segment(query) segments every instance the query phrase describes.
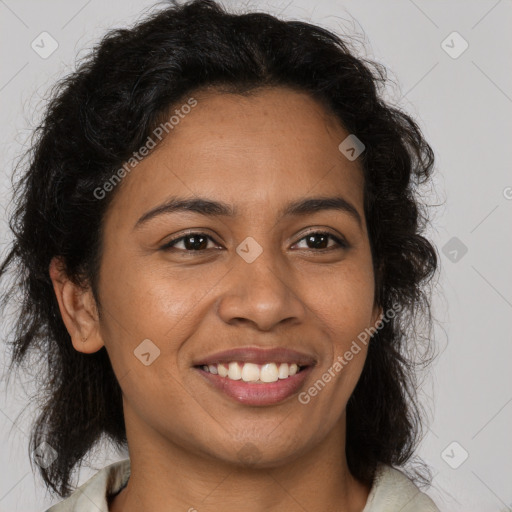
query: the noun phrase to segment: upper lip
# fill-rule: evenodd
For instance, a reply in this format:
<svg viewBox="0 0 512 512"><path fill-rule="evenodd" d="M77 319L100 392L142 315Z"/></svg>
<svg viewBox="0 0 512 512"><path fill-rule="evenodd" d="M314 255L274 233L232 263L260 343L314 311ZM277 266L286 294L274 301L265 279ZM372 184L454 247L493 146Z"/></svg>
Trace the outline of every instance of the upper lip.
<svg viewBox="0 0 512 512"><path fill-rule="evenodd" d="M316 359L310 355L288 348L281 347L268 349L256 347L244 347L242 348L237 348L215 353L201 358L195 361L192 365L198 366L222 363L228 363L233 361L246 362L257 364L262 364L270 362L283 363L295 363L301 366L308 366L316 364Z"/></svg>

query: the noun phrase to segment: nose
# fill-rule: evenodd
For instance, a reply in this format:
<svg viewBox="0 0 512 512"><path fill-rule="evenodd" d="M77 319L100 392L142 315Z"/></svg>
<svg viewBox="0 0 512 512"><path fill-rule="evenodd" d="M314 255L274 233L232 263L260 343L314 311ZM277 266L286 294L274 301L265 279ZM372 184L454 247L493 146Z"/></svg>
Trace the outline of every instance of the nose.
<svg viewBox="0 0 512 512"><path fill-rule="evenodd" d="M238 256L235 258L234 267L227 277L223 293L218 303L218 314L225 323L232 325L247 323L259 330L268 331L283 323L298 324L304 321L306 310L305 305L298 294L292 273L283 262L278 261L278 257L269 251L264 251L253 263L248 263Z"/></svg>

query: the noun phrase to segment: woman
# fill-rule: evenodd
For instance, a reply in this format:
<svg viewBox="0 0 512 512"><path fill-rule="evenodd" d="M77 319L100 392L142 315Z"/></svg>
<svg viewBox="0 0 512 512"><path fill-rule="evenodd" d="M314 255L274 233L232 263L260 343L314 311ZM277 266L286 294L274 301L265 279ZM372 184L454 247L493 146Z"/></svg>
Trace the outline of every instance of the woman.
<svg viewBox="0 0 512 512"><path fill-rule="evenodd" d="M46 486L64 499L49 511L283 511L437 511L433 501L416 486L425 475L399 471L412 458L422 431L422 420L416 396L414 348L420 343L414 320L424 317L431 322L426 286L437 269L436 249L421 235L426 219L417 198L417 186L430 178L434 155L414 120L383 102L378 91L387 79L381 66L354 57L341 39L322 28L300 22L285 22L266 14L231 15L214 2L202 0L166 8L129 29L110 31L77 71L61 82L38 130L26 171L16 189L17 209L11 223L15 239L0 271L4 278L10 268L17 278L3 301L6 306L20 288L24 298L12 343L12 366L19 365L34 349L44 350L46 371L41 373L43 406L32 433L31 446ZM69 488L71 473L103 436L128 450L130 457L104 468L78 489Z"/></svg>

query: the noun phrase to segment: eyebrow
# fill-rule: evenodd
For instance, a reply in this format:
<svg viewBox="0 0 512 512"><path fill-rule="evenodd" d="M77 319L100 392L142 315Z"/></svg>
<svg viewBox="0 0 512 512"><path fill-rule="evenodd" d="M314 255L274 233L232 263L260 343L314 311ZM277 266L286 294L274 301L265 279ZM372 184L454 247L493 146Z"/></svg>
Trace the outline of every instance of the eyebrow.
<svg viewBox="0 0 512 512"><path fill-rule="evenodd" d="M135 224L134 229L137 229L150 220L160 215L178 212L192 212L211 217L227 217L232 218L238 216L238 209L232 205L222 202L199 197L193 198L186 198L172 197L164 203L150 210L142 215ZM339 195L334 197L325 197L309 198L295 201L290 203L278 212L279 219L286 217L311 215L320 211L333 210L344 212L356 220L360 228L362 228L362 220L360 215L356 208L348 201Z"/></svg>

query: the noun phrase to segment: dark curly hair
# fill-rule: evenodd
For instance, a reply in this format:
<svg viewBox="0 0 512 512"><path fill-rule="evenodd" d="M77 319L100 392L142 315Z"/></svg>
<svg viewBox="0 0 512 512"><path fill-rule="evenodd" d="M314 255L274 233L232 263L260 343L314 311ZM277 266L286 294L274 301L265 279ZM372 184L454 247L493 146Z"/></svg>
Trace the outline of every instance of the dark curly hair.
<svg viewBox="0 0 512 512"><path fill-rule="evenodd" d="M411 461L422 434L424 409L418 398L418 374L430 363L432 319L430 286L438 265L437 249L421 234L429 221L416 189L430 179L434 164L434 154L413 118L379 97L388 80L384 66L364 58L357 58L347 41L323 28L301 21L284 21L263 12L233 14L212 0L198 0L180 4L173 2L148 15L131 28L110 30L72 72L54 86L42 122L34 130L29 149L20 159L14 172L23 171L14 184L14 210L9 222L14 238L0 265L0 277L5 284L1 302L3 311L16 304L19 308L8 341L11 358L8 371L22 367L29 354L40 354L34 372L39 384L36 400L40 413L32 426L29 452L44 442L58 449L58 458L46 468L38 466L47 488L65 498L71 491L69 484L72 473L103 436L119 448L127 446L121 390L104 347L93 355L76 352L63 322L49 274L49 264L53 257L62 256L68 276L79 285L91 286L101 316L97 285L102 251L102 220L119 186L99 201L94 192L140 148L173 107L193 92L206 88L243 95L264 87L286 87L308 93L330 111L350 134L355 134L367 147L358 159L364 173L364 204L374 268L376 300L385 312L397 303L402 309L372 337L362 375L347 405L346 457L350 471L360 481L371 484L378 463L401 466ZM423 337L416 325L418 318L427 323L427 335ZM415 469L416 480L422 480L421 471Z"/></svg>

